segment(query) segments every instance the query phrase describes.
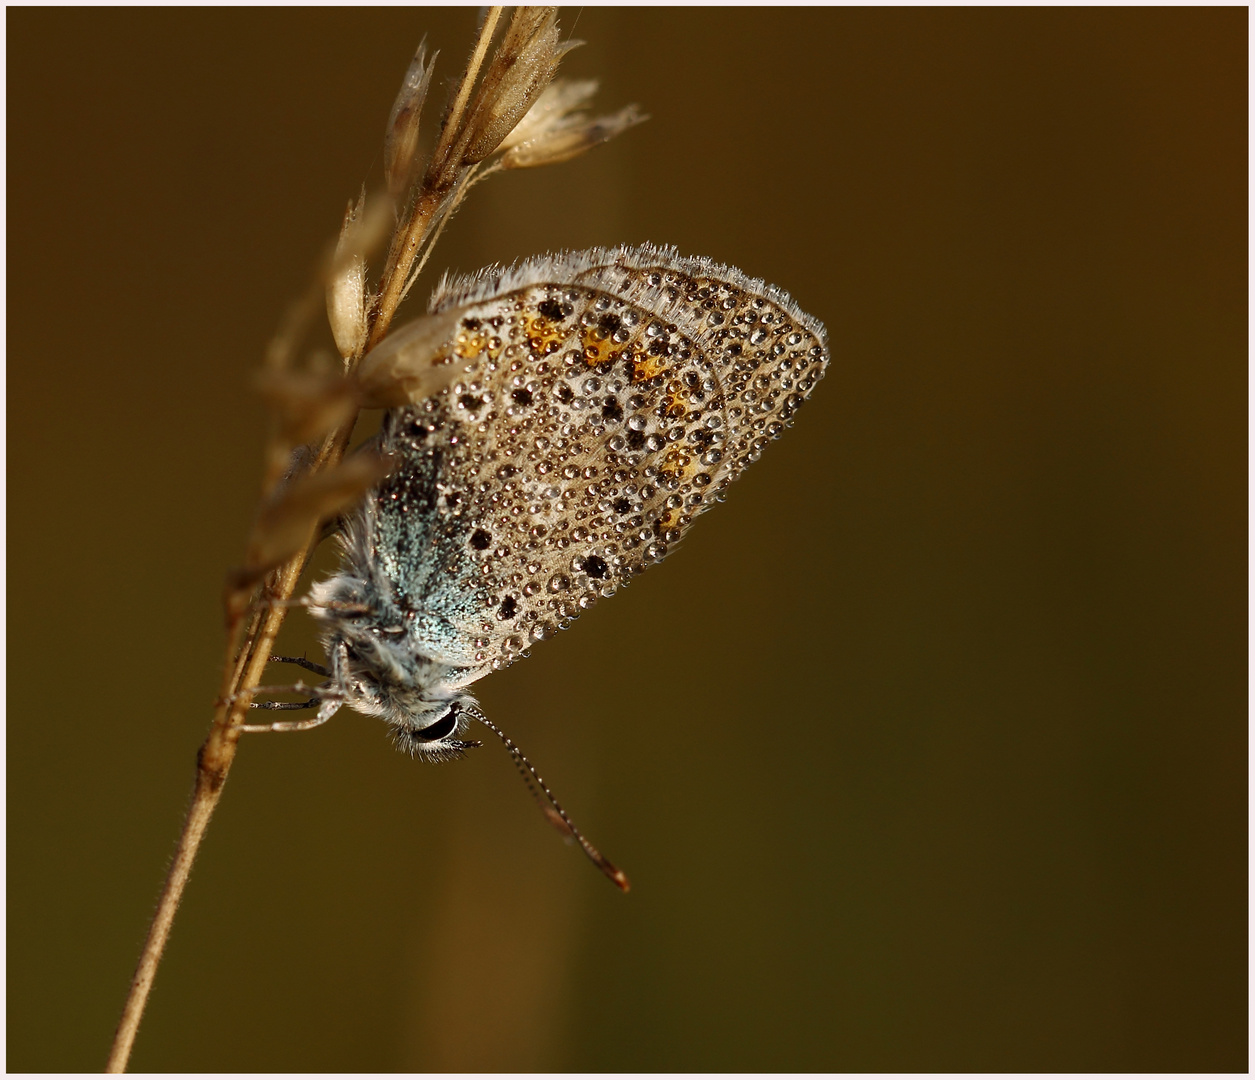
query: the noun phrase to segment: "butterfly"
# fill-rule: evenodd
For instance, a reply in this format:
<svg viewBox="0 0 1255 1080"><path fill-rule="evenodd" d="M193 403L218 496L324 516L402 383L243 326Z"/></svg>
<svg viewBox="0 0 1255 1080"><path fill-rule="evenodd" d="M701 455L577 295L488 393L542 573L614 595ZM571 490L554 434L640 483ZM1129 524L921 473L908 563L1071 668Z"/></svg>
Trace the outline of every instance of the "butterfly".
<svg viewBox="0 0 1255 1080"><path fill-rule="evenodd" d="M505 668L669 553L701 514L723 499L727 488L786 429L823 375L829 360L825 328L780 290L708 259L680 257L674 249L648 245L549 255L440 282L425 317L395 332L364 359L362 384L390 402L376 445L392 469L343 526L340 572L313 587L309 609L320 624L330 669L315 724L344 706L385 720L401 750L433 762L459 756L472 744L461 738L472 719L489 725L469 688L490 672Z"/></svg>

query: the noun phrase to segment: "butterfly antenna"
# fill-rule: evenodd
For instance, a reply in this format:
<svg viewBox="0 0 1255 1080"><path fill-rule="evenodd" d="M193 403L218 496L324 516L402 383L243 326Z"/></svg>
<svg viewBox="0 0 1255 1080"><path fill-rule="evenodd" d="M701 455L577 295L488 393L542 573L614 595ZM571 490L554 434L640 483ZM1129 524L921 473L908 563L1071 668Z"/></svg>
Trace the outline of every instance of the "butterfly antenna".
<svg viewBox="0 0 1255 1080"><path fill-rule="evenodd" d="M620 889L625 892L629 891L630 883L626 875L599 852L583 835L571 820L536 770L510 738L478 709L473 707L463 707L465 713L486 727L501 740L509 753L533 796L549 821L561 832L573 838L578 842L589 859Z"/></svg>

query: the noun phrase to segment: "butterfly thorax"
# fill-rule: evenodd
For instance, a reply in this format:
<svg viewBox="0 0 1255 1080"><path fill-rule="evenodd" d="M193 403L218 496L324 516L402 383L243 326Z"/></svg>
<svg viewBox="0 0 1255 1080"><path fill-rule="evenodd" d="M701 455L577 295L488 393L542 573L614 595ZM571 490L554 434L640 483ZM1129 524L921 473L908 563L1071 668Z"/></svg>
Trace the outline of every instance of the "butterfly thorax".
<svg viewBox="0 0 1255 1080"><path fill-rule="evenodd" d="M420 635L421 620L398 609L379 589L369 573L355 574L350 561L342 572L313 587L311 611L324 627L323 642L331 669L331 685L344 703L361 713L383 718L393 729L399 747L432 760L454 755L465 746L450 738L467 725L461 709L476 702L463 688L478 675L432 654L434 650Z"/></svg>

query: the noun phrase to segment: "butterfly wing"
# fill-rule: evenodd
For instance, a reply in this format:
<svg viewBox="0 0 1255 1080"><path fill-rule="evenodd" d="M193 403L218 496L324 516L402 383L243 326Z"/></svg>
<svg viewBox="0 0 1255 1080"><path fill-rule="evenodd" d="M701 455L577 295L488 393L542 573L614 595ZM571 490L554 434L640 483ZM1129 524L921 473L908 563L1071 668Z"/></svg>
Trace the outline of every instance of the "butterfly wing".
<svg viewBox="0 0 1255 1080"><path fill-rule="evenodd" d="M828 360L824 328L778 290L708 260L680 258L674 251L647 246L552 256L441 285L431 305L441 341L422 329L423 349L411 357L394 347L379 354L392 373L409 367L426 396L387 413L381 439L398 466L368 502L369 554L434 654L466 667L471 679L509 664L664 555L772 439L778 438L824 373Z"/></svg>

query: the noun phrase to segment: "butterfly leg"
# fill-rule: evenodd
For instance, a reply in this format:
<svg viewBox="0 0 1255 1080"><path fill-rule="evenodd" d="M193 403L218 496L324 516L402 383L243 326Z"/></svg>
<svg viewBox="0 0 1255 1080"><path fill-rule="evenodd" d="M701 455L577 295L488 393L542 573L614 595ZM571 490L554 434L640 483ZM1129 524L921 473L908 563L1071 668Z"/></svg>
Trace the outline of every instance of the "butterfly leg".
<svg viewBox="0 0 1255 1080"><path fill-rule="evenodd" d="M322 701L322 697L313 697L307 701L301 702L286 702L270 701L250 703L250 708L262 709L276 711L293 711L314 708L320 705Z"/></svg>
<svg viewBox="0 0 1255 1080"><path fill-rule="evenodd" d="M246 693L250 695L283 693L314 694L319 695L311 701L318 702L324 700L325 694L320 688L308 684L302 681L287 685L277 685L255 686L246 691L237 692L229 698L229 702L233 702ZM253 702L249 707L258 708L274 708L288 703L262 702ZM299 708L308 707L303 703L292 706Z"/></svg>
<svg viewBox="0 0 1255 1080"><path fill-rule="evenodd" d="M239 726L239 731L255 733L265 733L272 732L279 733L309 730L326 722L329 717L324 715L320 712L317 716L297 721L281 721L268 724L244 724ZM285 706L291 708L306 708L318 703L316 698L313 703L295 703Z"/></svg>
<svg viewBox="0 0 1255 1080"><path fill-rule="evenodd" d="M303 682L299 681L290 685L279 685L257 686L247 692L253 695L260 694L293 693L316 695L300 702L258 701L250 702L249 708L276 711L293 711L319 707L328 700L325 692ZM282 722L269 725L241 725L241 731L300 730L324 722L325 718L312 723L305 721ZM231 696L230 701L238 700L242 692Z"/></svg>
<svg viewBox="0 0 1255 1080"><path fill-rule="evenodd" d="M318 712L314 717L297 721L280 721L267 724L240 724L240 731L257 733L276 732L280 733L309 730L326 722L339 708L342 703L342 695L325 689L319 695L304 702L254 702L250 707L274 710L295 710L318 707ZM255 691L274 692L286 690L291 691L308 691L312 689L299 683L292 687L260 687Z"/></svg>
<svg viewBox="0 0 1255 1080"><path fill-rule="evenodd" d="M331 673L329 669L304 657L294 657L273 655L269 657L269 661L275 663L286 663L298 666L324 677L330 677Z"/></svg>

